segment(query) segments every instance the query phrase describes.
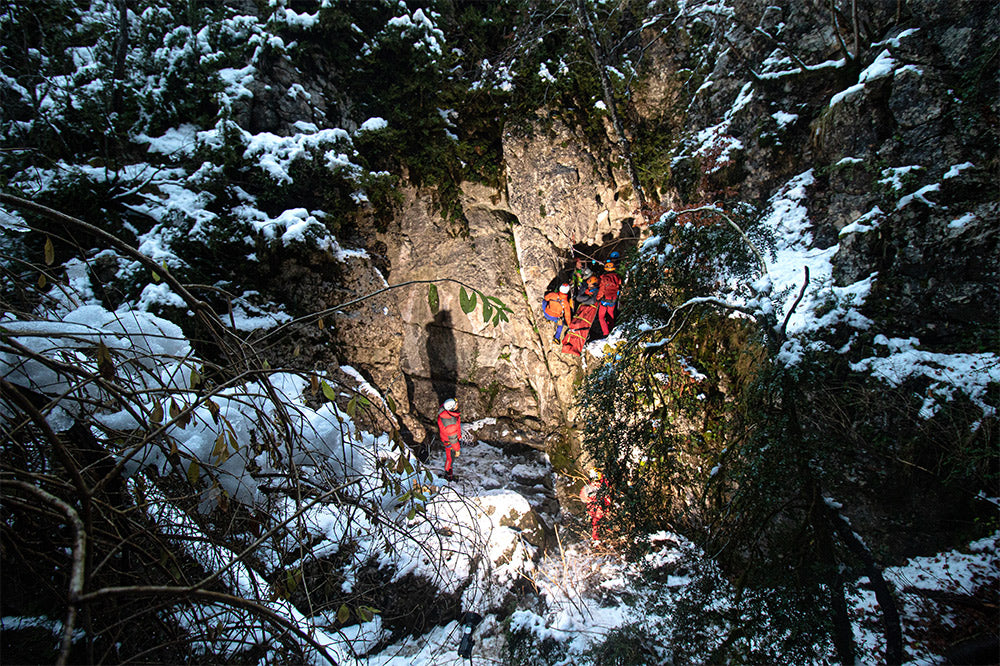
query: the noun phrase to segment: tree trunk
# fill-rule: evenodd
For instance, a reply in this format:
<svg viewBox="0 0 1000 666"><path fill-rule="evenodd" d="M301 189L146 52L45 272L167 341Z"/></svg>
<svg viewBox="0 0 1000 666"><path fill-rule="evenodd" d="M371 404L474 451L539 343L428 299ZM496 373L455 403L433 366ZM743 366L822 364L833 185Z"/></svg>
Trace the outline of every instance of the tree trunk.
<svg viewBox="0 0 1000 666"><path fill-rule="evenodd" d="M894 597L870 551L839 512L824 504L827 509L829 518L835 530L848 549L860 559L869 578L882 614L883 629L886 642L885 657L887 665L901 664L903 655L900 618Z"/></svg>
<svg viewBox="0 0 1000 666"><path fill-rule="evenodd" d="M823 556L823 565L828 569L827 582L829 589L831 608L833 612L833 642L840 661L846 666L853 666L856 662L856 657L852 626L849 618L843 577L834 547L830 523L825 514L824 500L814 483L813 488L813 506L811 522Z"/></svg>
<svg viewBox="0 0 1000 666"><path fill-rule="evenodd" d="M126 0L118 0L119 18L118 32L116 43L115 60L113 74L113 89L111 105L111 113L116 113L120 110L122 98L122 81L125 77L126 60L128 48L128 13Z"/></svg>

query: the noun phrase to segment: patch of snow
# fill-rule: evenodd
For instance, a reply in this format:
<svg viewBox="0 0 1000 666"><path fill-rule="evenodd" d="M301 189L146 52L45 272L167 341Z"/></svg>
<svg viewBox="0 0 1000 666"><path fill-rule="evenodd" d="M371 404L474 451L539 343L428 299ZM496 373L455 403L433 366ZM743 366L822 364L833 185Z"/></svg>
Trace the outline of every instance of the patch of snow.
<svg viewBox="0 0 1000 666"><path fill-rule="evenodd" d="M891 167L883 169L880 174L879 183L887 186L898 192L904 188L904 177L908 175L924 170L924 167L917 165L911 165L913 166Z"/></svg>
<svg viewBox="0 0 1000 666"><path fill-rule="evenodd" d="M784 129L789 125L798 120L799 116L796 114L788 113L783 111L778 111L770 115L774 118L778 125L778 129Z"/></svg>
<svg viewBox="0 0 1000 666"><path fill-rule="evenodd" d="M934 184L925 186L914 192L899 199L895 210L900 210L916 201L920 202L931 208L938 208L937 204L926 197L929 193L940 191L940 184Z"/></svg>
<svg viewBox="0 0 1000 666"><path fill-rule="evenodd" d="M133 138L137 143L146 143L150 152L167 155L184 156L189 156L193 154L197 145L197 135L199 128L192 124L183 124L178 127L169 129L160 137L150 137L142 133Z"/></svg>
<svg viewBox="0 0 1000 666"><path fill-rule="evenodd" d="M388 127L388 122L384 119L380 117L373 117L364 121L359 128L357 132L372 132L381 130Z"/></svg>
<svg viewBox="0 0 1000 666"><path fill-rule="evenodd" d="M965 170L970 168L974 168L974 164L970 162L967 162L951 166L947 172L943 175L942 179L949 179L957 177Z"/></svg>
<svg viewBox="0 0 1000 666"><path fill-rule="evenodd" d="M851 223L842 228L838 235L842 237L851 233L865 233L878 228L885 215L877 205L867 213L861 216Z"/></svg>
<svg viewBox="0 0 1000 666"><path fill-rule="evenodd" d="M891 56L889 50L882 50L876 58L859 76L859 83L862 84L881 78L885 77L892 73L896 66L896 62Z"/></svg>
<svg viewBox="0 0 1000 666"><path fill-rule="evenodd" d="M956 231L961 231L969 225L978 221L978 216L970 212L952 220L948 224L948 229Z"/></svg>
<svg viewBox="0 0 1000 666"><path fill-rule="evenodd" d="M991 383L1000 383L1000 357L992 353L964 354L944 354L917 350L919 342L916 338L902 339L879 335L874 338L875 344L886 348L889 356L873 356L851 364L852 370L867 373L895 388L913 377L924 377L930 380L919 415L927 420L939 411L941 401L950 401L956 390L960 391L982 410L984 417L995 415L996 409L987 402L987 389Z"/></svg>
<svg viewBox="0 0 1000 666"><path fill-rule="evenodd" d="M864 83L857 83L836 94L831 97L828 107L832 108L843 100L853 96L865 89Z"/></svg>

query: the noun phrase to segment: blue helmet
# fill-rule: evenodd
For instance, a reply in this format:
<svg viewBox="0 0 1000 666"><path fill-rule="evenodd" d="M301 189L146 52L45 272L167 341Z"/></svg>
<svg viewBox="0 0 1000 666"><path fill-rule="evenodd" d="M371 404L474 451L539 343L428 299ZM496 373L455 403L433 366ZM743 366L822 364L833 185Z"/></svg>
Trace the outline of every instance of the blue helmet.
<svg viewBox="0 0 1000 666"><path fill-rule="evenodd" d="M616 251L612 251L609 257L611 260L615 260L619 258L620 254Z"/></svg>

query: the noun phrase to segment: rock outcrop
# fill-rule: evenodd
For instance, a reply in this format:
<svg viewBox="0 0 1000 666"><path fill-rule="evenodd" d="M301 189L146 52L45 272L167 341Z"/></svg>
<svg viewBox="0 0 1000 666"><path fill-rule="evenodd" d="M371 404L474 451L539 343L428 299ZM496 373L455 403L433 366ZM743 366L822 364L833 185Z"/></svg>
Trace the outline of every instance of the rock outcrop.
<svg viewBox="0 0 1000 666"><path fill-rule="evenodd" d="M404 203L388 228L378 234L377 243L385 252L385 284L404 285L358 307L356 312L335 317L336 343L344 362L365 367L377 384L393 394L415 445L433 436L437 408L446 397L458 397L466 421L488 418L511 418L536 431L533 444L543 447L546 436L563 427L572 408L581 360L561 353L551 340L552 325L541 317L542 295L571 272L574 246L598 249L635 238L634 214L614 184L599 176L600 164L568 127L553 122L551 128L531 135L507 133L504 144L508 186L503 193L467 182L463 188L461 219L446 220L434 203L433 191L407 189ZM462 310L459 296L461 287L501 299L511 310L508 321L495 326L483 320L481 306L468 315ZM379 288L378 280L353 268L346 271L345 283L336 289L342 298L362 285L371 290ZM438 306L432 310L429 294L430 284L436 283Z"/></svg>

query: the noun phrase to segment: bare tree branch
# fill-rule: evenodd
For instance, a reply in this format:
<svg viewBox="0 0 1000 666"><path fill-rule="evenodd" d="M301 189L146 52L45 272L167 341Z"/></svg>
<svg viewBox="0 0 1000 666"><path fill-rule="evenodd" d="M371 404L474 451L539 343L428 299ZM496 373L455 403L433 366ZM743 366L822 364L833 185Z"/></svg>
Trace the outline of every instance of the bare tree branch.
<svg viewBox="0 0 1000 666"><path fill-rule="evenodd" d="M273 610L258 603L225 593L191 587L151 586L127 586L125 587L105 587L79 597L79 603L89 603L103 599L122 597L127 599L144 598L178 598L182 601L196 599L218 603L252 612L293 633L310 646L330 664L336 666L336 661L322 645L317 642L315 638L301 629L297 624Z"/></svg>
<svg viewBox="0 0 1000 666"><path fill-rule="evenodd" d="M804 266L804 279L803 284L795 300L786 315L781 326L778 334L779 340L783 342L786 338L786 332L787 326L792 315L802 299L809 283L809 270L808 266Z"/></svg>

